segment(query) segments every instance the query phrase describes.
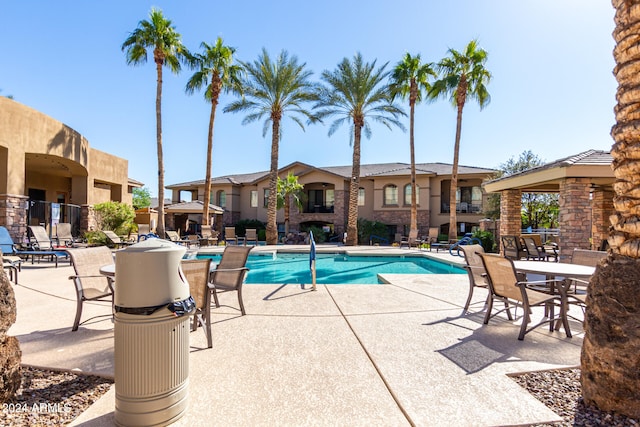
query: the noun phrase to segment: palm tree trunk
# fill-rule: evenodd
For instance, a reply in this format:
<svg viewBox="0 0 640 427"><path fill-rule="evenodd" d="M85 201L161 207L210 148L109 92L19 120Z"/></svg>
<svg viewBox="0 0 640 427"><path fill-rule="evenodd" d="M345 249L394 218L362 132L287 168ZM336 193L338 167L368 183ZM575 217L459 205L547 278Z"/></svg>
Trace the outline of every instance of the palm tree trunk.
<svg viewBox="0 0 640 427"><path fill-rule="evenodd" d="M581 379L583 396L586 404L594 404L602 410L618 412L636 419L640 418L640 355L640 226L640 209L637 204L637 194L640 184L637 177L640 171L640 142L637 131L640 126L640 94L637 89L640 83L637 71L638 43L637 29L640 24L640 5L638 0L613 0L616 28L613 34L616 44L614 55L617 64L614 71L618 84L616 113L616 124L612 129L612 135L615 142L611 150L614 174L616 178L614 204L617 213L610 218L613 230L609 238L611 249L607 258L598 267L588 286L585 332L581 358Z"/></svg>
<svg viewBox="0 0 640 427"><path fill-rule="evenodd" d="M415 151L414 128L415 101L410 102L410 151L411 173L411 206L410 231L417 231L417 208L416 185Z"/></svg>
<svg viewBox="0 0 640 427"><path fill-rule="evenodd" d="M358 232L357 228L358 212L358 201L360 170L360 158L361 156L360 149L362 125L356 123L354 126L354 140L353 151L352 174L350 185L348 214L347 233L346 245L353 246L358 245Z"/></svg>
<svg viewBox="0 0 640 427"><path fill-rule="evenodd" d="M203 225L209 225L209 205L211 201L211 178L212 156L213 137L214 129L215 116L217 105L217 98L212 98L210 118L208 133L208 141L207 150L206 169L205 188L203 214Z"/></svg>
<svg viewBox="0 0 640 427"><path fill-rule="evenodd" d="M279 134L279 119L273 119L272 130L271 162L270 171L269 194L267 209L266 240L267 244L272 245L278 244L277 243L278 236L276 218L277 210L277 186L278 168Z"/></svg>
<svg viewBox="0 0 640 427"><path fill-rule="evenodd" d="M457 239L457 225L456 198L458 178L458 170L459 156L461 132L462 115L464 104L458 103L457 115L456 132L454 148L454 156L452 168L452 172L450 192L450 212L449 235L449 239L453 240Z"/></svg>
<svg viewBox="0 0 640 427"><path fill-rule="evenodd" d="M162 133L161 101L162 97L162 84L163 80L162 75L162 62L156 62L157 72L157 84L156 107L156 121L157 143L158 173L158 223L156 229L158 235L163 238L165 237L165 219L164 196L164 169L163 156Z"/></svg>
<svg viewBox="0 0 640 427"><path fill-rule="evenodd" d="M284 221L285 229L284 227L285 235L286 236L287 235L289 231L290 211L290 197L292 197L288 194L284 194Z"/></svg>

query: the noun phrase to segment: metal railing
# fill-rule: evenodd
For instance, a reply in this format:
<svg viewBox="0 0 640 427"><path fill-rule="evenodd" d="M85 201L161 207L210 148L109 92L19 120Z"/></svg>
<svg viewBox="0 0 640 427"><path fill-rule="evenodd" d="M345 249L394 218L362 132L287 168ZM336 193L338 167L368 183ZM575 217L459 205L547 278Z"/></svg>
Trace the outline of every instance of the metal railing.
<svg viewBox="0 0 640 427"><path fill-rule="evenodd" d="M29 200L27 212L27 225L43 225L47 230L50 237L55 236L54 225L58 223L70 223L73 237L79 237L81 234L80 228L81 212L81 207L77 205L34 200Z"/></svg>

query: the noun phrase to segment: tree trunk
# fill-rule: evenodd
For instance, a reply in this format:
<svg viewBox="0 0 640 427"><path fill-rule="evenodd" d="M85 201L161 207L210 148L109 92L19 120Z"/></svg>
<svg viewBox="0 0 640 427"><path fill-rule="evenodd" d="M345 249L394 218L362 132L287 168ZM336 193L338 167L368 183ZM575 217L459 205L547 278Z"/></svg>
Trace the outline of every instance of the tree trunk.
<svg viewBox="0 0 640 427"><path fill-rule="evenodd" d="M354 139L353 150L352 173L350 185L348 213L347 234L346 245L350 246L354 246L358 244L358 232L357 228L358 212L358 197L359 189L360 167L360 149L362 125L355 123L354 126Z"/></svg>
<svg viewBox="0 0 640 427"><path fill-rule="evenodd" d="M0 271L0 365L2 368L0 371L0 403L5 403L11 400L20 386L21 382L20 366L21 360L21 352L17 338L7 335L7 331L16 320L16 304L14 292L5 270ZM3 258L0 254L0 262Z"/></svg>
<svg viewBox="0 0 640 427"><path fill-rule="evenodd" d="M209 124L206 167L205 189L203 211L203 220L202 218L203 225L210 225L209 216L209 205L211 201L211 179L212 157L213 138L215 117L218 101L219 91L214 88L214 83L212 80L212 94L210 118Z"/></svg>
<svg viewBox="0 0 640 427"><path fill-rule="evenodd" d="M269 195L267 209L266 240L267 244L272 245L277 244L278 237L276 217L277 213L277 189L278 167L279 135L279 119L272 119L272 135L271 158L269 190Z"/></svg>
<svg viewBox="0 0 640 427"><path fill-rule="evenodd" d="M454 156L452 168L452 173L450 191L450 212L449 235L449 239L453 240L457 239L457 226L456 199L458 176L458 168L460 144L462 116L463 108L464 104L458 104L457 115L456 131L454 149Z"/></svg>
<svg viewBox="0 0 640 427"><path fill-rule="evenodd" d="M162 84L163 80L162 73L162 62L156 62L157 72L157 83L156 106L156 122L157 144L158 172L158 223L156 228L156 232L161 238L165 238L165 220L164 197L164 171L163 156L162 133L161 101L162 95Z"/></svg>
<svg viewBox="0 0 640 427"><path fill-rule="evenodd" d="M640 126L640 100L638 67L640 36L638 29L640 25L640 0L613 0L616 28L613 33L616 45L614 53L616 64L614 71L618 84L616 113L616 123L612 129L614 144L611 151L613 158L613 170L616 177L614 203L616 214L611 217L610 253L605 261L598 266L588 286L587 305L585 320L585 336L582 349L581 366L581 379L583 396L586 403L594 404L602 410L613 411L635 418L640 418L640 229L640 210L638 206L640 146L640 136L637 131Z"/></svg>
<svg viewBox="0 0 640 427"><path fill-rule="evenodd" d="M414 125L415 100L410 100L410 151L411 173L411 200L410 223L410 231L415 231L416 233L418 228L417 223L417 213L416 178L415 155ZM415 84L412 81L412 88Z"/></svg>

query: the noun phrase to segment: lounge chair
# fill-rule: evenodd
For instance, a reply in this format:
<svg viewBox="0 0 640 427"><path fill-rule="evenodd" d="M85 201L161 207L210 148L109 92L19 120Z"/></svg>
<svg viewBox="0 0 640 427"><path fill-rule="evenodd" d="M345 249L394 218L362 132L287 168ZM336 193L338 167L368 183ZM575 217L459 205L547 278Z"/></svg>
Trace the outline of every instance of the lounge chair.
<svg viewBox="0 0 640 427"><path fill-rule="evenodd" d="M458 247L463 251L466 264L464 267L467 271L469 279L469 293L464 308L465 312L468 310L473 294L475 288L481 288L489 290L489 285L485 268L479 255L485 253L483 247L477 244L471 245L462 245ZM485 308L488 304L489 295L485 301Z"/></svg>
<svg viewBox="0 0 640 427"><path fill-rule="evenodd" d="M413 246L420 249L423 242L423 240L419 239L418 236L418 230L410 230L409 234L407 238L402 237L401 241L400 242L400 248L402 248L405 244L409 249Z"/></svg>
<svg viewBox="0 0 640 427"><path fill-rule="evenodd" d="M16 247L6 227L0 226L0 244L3 262L3 268L9 272L9 279L14 281L14 283L18 284L18 274L21 270L23 259L18 256Z"/></svg>
<svg viewBox="0 0 640 427"><path fill-rule="evenodd" d="M245 236L245 245L250 243L248 242L253 242L255 246L256 245L258 244L257 229L246 229Z"/></svg>
<svg viewBox="0 0 640 427"><path fill-rule="evenodd" d="M49 236L48 232L46 230L43 226L28 226L28 231L29 243L32 250L53 250L54 246L52 241Z"/></svg>
<svg viewBox="0 0 640 427"><path fill-rule="evenodd" d="M167 231L166 232L168 239L174 243L185 246L189 246L191 244L191 240L187 239L182 239L179 234L178 232L169 230Z"/></svg>
<svg viewBox="0 0 640 427"><path fill-rule="evenodd" d="M211 324L210 309L211 304L210 300L211 296L208 285L211 259L194 259L192 260L181 260L181 267L183 274L189 284L190 293L196 304L196 311L195 311L191 330L195 331L199 325L203 327L207 341L207 348L212 348Z"/></svg>
<svg viewBox="0 0 640 427"><path fill-rule="evenodd" d="M98 247L68 249L75 272L76 273L68 278L73 281L75 287L77 299L77 305L75 319L73 324L72 331L77 331L79 326L82 313L83 305L84 301L109 301L113 304L113 285L112 278L100 273L100 267L114 263L113 255L110 249L105 246L96 246Z"/></svg>
<svg viewBox="0 0 640 427"><path fill-rule="evenodd" d="M53 244L49 237L47 232L43 226L28 226L29 241L27 244L27 250L16 250L15 254L27 260L27 262L30 256L33 264L37 258L39 263L43 258L55 263L57 268L59 259L65 259L70 261L68 253L63 250L56 250L53 246Z"/></svg>
<svg viewBox="0 0 640 427"><path fill-rule="evenodd" d="M211 225L201 225L201 231L202 235L199 239L200 246L216 246L218 243L218 237L219 233L212 229Z"/></svg>
<svg viewBox="0 0 640 427"><path fill-rule="evenodd" d="M523 307L523 316L518 340L523 340L526 333L546 323L550 324L550 331L554 331L555 321L561 321L565 328L567 337L571 337L570 331L563 301L566 301L566 295L563 284L553 280L530 282L519 281L512 260L506 257L494 254L480 254L486 272L489 284L490 296L483 324L488 324L490 318L505 310L509 320L513 320L510 310L509 304ZM529 328L531 307L545 307L545 317L538 323ZM505 308L492 313L494 299L505 303ZM559 314L554 314L554 308L559 307ZM548 288L548 292L541 291ZM556 288L559 293L555 292Z"/></svg>
<svg viewBox="0 0 640 427"><path fill-rule="evenodd" d="M102 230L102 231L105 235L106 236L108 241L116 248L120 248L124 246L130 245L133 243L124 241L117 235L112 231L108 230Z"/></svg>
<svg viewBox="0 0 640 427"><path fill-rule="evenodd" d="M89 246L85 243L79 242L72 234L72 227L70 223L57 223L56 226L56 236L57 246L74 247L84 247Z"/></svg>
<svg viewBox="0 0 640 427"><path fill-rule="evenodd" d="M527 257L527 253L526 249L522 245L521 240L519 236L511 235L505 235L501 237L502 245L502 249L504 256L510 259L515 260L519 260Z"/></svg>
<svg viewBox="0 0 640 427"><path fill-rule="evenodd" d="M242 297L242 287L245 275L249 270L246 266L247 258L252 247L242 246L234 245L236 246L226 246L220 261L216 269L211 271L209 281L209 287L212 293L216 307L220 307L218 295L220 293L236 291L238 294L238 298L240 309L242 315L246 315Z"/></svg>

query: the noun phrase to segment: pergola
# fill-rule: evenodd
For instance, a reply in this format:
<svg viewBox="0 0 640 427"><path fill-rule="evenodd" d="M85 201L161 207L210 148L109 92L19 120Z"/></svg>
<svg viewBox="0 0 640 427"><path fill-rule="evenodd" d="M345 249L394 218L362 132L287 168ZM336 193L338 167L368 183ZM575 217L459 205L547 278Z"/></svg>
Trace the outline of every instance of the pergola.
<svg viewBox="0 0 640 427"><path fill-rule="evenodd" d="M196 201L184 202L168 205L165 209L167 226L176 229L181 228L186 230L186 221L193 221L198 224L202 224L202 216L204 208L204 202L197 200ZM212 216L218 216L224 214L224 209L216 205L209 204L209 214ZM217 223L221 221L214 221Z"/></svg>
<svg viewBox="0 0 640 427"><path fill-rule="evenodd" d="M589 150L579 154L554 161L536 168L484 183L483 187L487 193L501 193L499 235L521 235L521 193L559 193L559 234L561 245L561 260L571 256L574 248L591 249L598 249L608 236L609 216L614 213L612 185L615 179L611 166L612 158L608 151Z"/></svg>

